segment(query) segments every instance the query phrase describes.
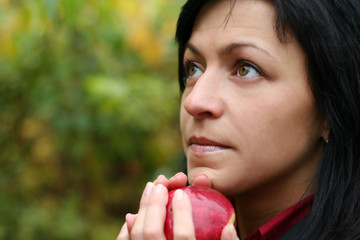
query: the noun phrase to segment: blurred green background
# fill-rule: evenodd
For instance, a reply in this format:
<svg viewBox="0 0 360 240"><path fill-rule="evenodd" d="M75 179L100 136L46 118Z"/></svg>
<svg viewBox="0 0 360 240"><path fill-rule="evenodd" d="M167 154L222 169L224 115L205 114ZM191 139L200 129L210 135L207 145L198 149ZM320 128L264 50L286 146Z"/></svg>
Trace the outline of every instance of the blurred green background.
<svg viewBox="0 0 360 240"><path fill-rule="evenodd" d="M177 82L177 55L174 35L177 17L184 0L0 0L0 239L13 240L73 240L96 240L115 239L127 212L136 212L141 193L146 182L152 180L160 173L170 176L181 169L182 149L178 119L179 97Z"/></svg>

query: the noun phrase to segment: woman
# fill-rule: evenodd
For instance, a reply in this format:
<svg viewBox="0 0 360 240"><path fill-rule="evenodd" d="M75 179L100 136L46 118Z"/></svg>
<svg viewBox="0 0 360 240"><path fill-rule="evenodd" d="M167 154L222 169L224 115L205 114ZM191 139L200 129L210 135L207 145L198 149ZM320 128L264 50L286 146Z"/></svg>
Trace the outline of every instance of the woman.
<svg viewBox="0 0 360 240"><path fill-rule="evenodd" d="M189 184L210 186L233 198L237 216L237 230L230 225L223 228L222 239L337 239L360 239L360 155L359 144L360 110L360 4L358 0L337 1L333 0L283 0L279 1L261 0L188 0L179 17L176 37L179 44L179 77L182 94L181 109L181 126L185 153L187 157ZM118 239L164 239L163 230L168 190L186 185L187 177L181 173L168 180L162 176L146 186L137 215L128 214ZM195 239L194 230L191 218L191 205L186 194L177 189L174 205L174 239Z"/></svg>

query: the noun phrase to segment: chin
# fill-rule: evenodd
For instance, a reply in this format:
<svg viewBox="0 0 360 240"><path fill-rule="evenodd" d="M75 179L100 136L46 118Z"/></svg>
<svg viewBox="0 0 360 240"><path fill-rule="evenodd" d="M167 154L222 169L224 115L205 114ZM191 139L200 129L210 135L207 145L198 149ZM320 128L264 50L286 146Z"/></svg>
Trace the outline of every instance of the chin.
<svg viewBox="0 0 360 240"><path fill-rule="evenodd" d="M217 171L215 170L210 168L202 167L201 168L197 168L189 169L188 174L188 179L190 184L193 185L195 180L199 177L206 175L205 176L207 177L210 184L212 188L223 193L226 195L228 195L225 193L229 193L228 184L223 180L227 177L215 172ZM218 178L220 177L218 176L224 176L222 177Z"/></svg>

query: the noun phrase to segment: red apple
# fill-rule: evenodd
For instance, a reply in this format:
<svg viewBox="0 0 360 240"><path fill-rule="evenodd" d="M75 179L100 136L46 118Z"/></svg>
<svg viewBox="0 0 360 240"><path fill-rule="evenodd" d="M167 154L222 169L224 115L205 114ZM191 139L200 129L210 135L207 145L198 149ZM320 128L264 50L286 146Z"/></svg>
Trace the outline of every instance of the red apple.
<svg viewBox="0 0 360 240"><path fill-rule="evenodd" d="M193 217L196 239L199 240L220 240L222 229L228 224L235 224L235 211L233 206L229 199L216 190L207 187L193 186L189 186L181 188L190 198L192 205ZM167 213L165 222L164 231L167 240L173 240L173 224L172 201L176 189L169 192L169 200L167 206Z"/></svg>

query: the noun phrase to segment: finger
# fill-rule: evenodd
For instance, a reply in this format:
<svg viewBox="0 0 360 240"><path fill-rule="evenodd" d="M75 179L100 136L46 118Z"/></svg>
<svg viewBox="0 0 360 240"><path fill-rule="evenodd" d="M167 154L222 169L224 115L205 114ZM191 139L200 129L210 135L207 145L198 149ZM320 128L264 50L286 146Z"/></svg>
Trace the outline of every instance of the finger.
<svg viewBox="0 0 360 240"><path fill-rule="evenodd" d="M120 232L117 238L117 240L130 240L130 238L128 230L127 224L125 221L125 223L122 227Z"/></svg>
<svg viewBox="0 0 360 240"><path fill-rule="evenodd" d="M131 239L133 240L142 239L143 230L146 214L147 207L148 201L152 191L153 191L154 184L150 182L148 182L144 190L142 197L140 201L140 207L134 224L130 232Z"/></svg>
<svg viewBox="0 0 360 240"><path fill-rule="evenodd" d="M187 177L184 173L180 172L181 173L178 173L174 176L169 179L168 179L163 175L158 176L156 180L154 182L155 185L160 184L161 184L168 188L169 191L173 189L174 189L186 186L187 182Z"/></svg>
<svg viewBox="0 0 360 240"><path fill-rule="evenodd" d="M212 185L210 179L209 180L208 176L204 175L199 175L201 176L196 177L192 183L192 185L202 186L207 187L212 187Z"/></svg>
<svg viewBox="0 0 360 240"><path fill-rule="evenodd" d="M174 240L182 239L195 240L195 231L193 221L192 212L192 208L190 199L186 193L179 189L175 191L174 196L172 202L173 214L174 228L173 226L174 236Z"/></svg>
<svg viewBox="0 0 360 240"><path fill-rule="evenodd" d="M168 189L170 190L186 186L187 182L187 177L184 173L180 172L181 173L177 173L176 175L169 179Z"/></svg>
<svg viewBox="0 0 360 240"><path fill-rule="evenodd" d="M125 217L128 230L129 234L131 232L136 220L137 214L127 214L126 217Z"/></svg>
<svg viewBox="0 0 360 240"><path fill-rule="evenodd" d="M168 186L169 182L169 180L163 175L159 175L155 181L154 182L155 185L160 184L161 184L166 187Z"/></svg>
<svg viewBox="0 0 360 240"><path fill-rule="evenodd" d="M154 190L151 194L150 198L148 202L146 216L144 224L144 239L151 239L158 240L165 239L164 230L164 224L166 216L166 207L168 200L168 191L166 187L160 184L155 186Z"/></svg>
<svg viewBox="0 0 360 240"><path fill-rule="evenodd" d="M225 226L222 232L221 236L221 240L239 240L239 239L236 232L235 228L233 224L229 224Z"/></svg>

